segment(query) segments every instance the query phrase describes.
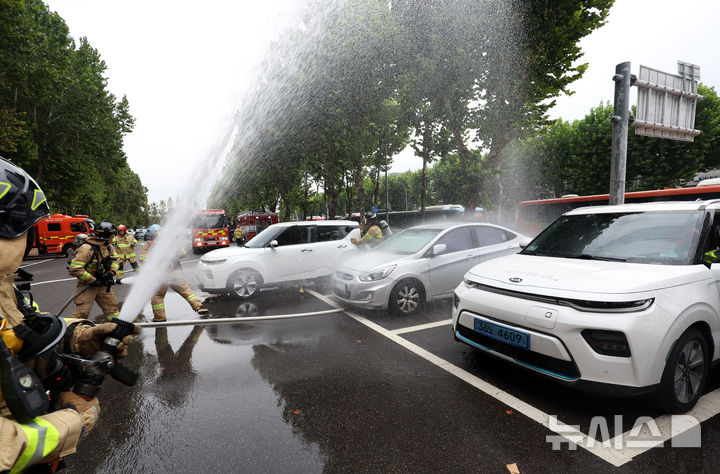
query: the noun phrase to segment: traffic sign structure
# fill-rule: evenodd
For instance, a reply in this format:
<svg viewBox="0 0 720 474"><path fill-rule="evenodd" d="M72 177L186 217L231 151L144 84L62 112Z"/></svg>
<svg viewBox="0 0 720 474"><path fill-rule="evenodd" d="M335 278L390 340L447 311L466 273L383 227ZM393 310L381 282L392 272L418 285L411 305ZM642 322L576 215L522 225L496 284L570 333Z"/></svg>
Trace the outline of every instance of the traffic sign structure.
<svg viewBox="0 0 720 474"><path fill-rule="evenodd" d="M637 135L640 135L684 141L693 141L695 136L701 134L699 130L694 129L696 103L703 98L697 94L698 82L700 78L700 67L686 62L678 61L678 76L641 65L638 76L633 85L638 86L638 97L637 116L633 124Z"/></svg>

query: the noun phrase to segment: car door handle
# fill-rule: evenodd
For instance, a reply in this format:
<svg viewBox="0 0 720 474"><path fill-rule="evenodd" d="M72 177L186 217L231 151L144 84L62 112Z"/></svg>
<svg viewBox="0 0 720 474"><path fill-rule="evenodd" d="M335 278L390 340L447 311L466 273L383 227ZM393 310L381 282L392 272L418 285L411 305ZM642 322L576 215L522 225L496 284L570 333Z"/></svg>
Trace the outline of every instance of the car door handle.
<svg viewBox="0 0 720 474"><path fill-rule="evenodd" d="M312 252L312 249L309 249L305 248L307 249L302 249L301 252Z"/></svg>
<svg viewBox="0 0 720 474"><path fill-rule="evenodd" d="M348 246L345 244L341 244L343 245L338 245L337 248L345 248Z"/></svg>

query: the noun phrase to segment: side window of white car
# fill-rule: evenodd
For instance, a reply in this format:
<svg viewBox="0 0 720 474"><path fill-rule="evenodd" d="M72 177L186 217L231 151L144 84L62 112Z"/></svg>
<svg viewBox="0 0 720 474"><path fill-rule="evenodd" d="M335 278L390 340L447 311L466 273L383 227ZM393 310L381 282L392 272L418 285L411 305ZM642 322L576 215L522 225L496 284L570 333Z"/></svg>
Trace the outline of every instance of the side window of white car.
<svg viewBox="0 0 720 474"><path fill-rule="evenodd" d="M322 242L340 240L344 238L349 231L346 232L347 226L317 226L317 242Z"/></svg>
<svg viewBox="0 0 720 474"><path fill-rule="evenodd" d="M291 226L286 229L275 239L278 242L278 246L286 246L291 245L306 244L310 242L309 235L310 226Z"/></svg>
<svg viewBox="0 0 720 474"><path fill-rule="evenodd" d="M435 244L445 244L446 248L443 254L451 253L470 249L474 247L471 233L469 227L460 227L462 228L455 229L442 236Z"/></svg>
<svg viewBox="0 0 720 474"><path fill-rule="evenodd" d="M478 247L482 247L502 243L514 239L516 236L502 229L486 226L474 226L473 229L475 236L476 244Z"/></svg>

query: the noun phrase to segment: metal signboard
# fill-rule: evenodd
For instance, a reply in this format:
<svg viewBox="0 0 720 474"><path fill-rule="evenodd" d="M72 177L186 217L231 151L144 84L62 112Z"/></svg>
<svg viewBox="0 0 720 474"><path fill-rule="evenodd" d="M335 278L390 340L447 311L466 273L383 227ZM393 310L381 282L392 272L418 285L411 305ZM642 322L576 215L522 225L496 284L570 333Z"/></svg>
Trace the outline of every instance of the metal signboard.
<svg viewBox="0 0 720 474"><path fill-rule="evenodd" d="M678 76L640 65L638 77L633 84L638 87L638 94L637 117L634 122L635 134L640 135L686 141L693 141L695 136L700 134L699 130L694 129L696 103L703 98L697 92L697 87L700 76L700 66L678 61Z"/></svg>

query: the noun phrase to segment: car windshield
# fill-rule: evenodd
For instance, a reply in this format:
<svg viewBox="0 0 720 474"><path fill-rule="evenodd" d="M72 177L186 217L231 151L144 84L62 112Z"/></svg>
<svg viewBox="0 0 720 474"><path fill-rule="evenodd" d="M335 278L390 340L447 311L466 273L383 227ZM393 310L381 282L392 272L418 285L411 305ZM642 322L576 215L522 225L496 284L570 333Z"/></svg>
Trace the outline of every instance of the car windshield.
<svg viewBox="0 0 720 474"><path fill-rule="evenodd" d="M225 215L219 214L198 214L193 218L192 225L193 229L210 229L221 228L225 227Z"/></svg>
<svg viewBox="0 0 720 474"><path fill-rule="evenodd" d="M281 226L271 226L259 233L248 242L244 246L248 248L261 248L265 247L283 231L287 227Z"/></svg>
<svg viewBox="0 0 720 474"><path fill-rule="evenodd" d="M651 212L617 213L607 213L561 216L527 246L520 254L556 257L655 264L687 265L693 263L696 252L703 219L703 211L655 211Z"/></svg>
<svg viewBox="0 0 720 474"><path fill-rule="evenodd" d="M389 239L380 243L375 248L376 251L398 254L410 255L417 252L427 245L430 241L442 231L442 229L409 229L395 235Z"/></svg>

